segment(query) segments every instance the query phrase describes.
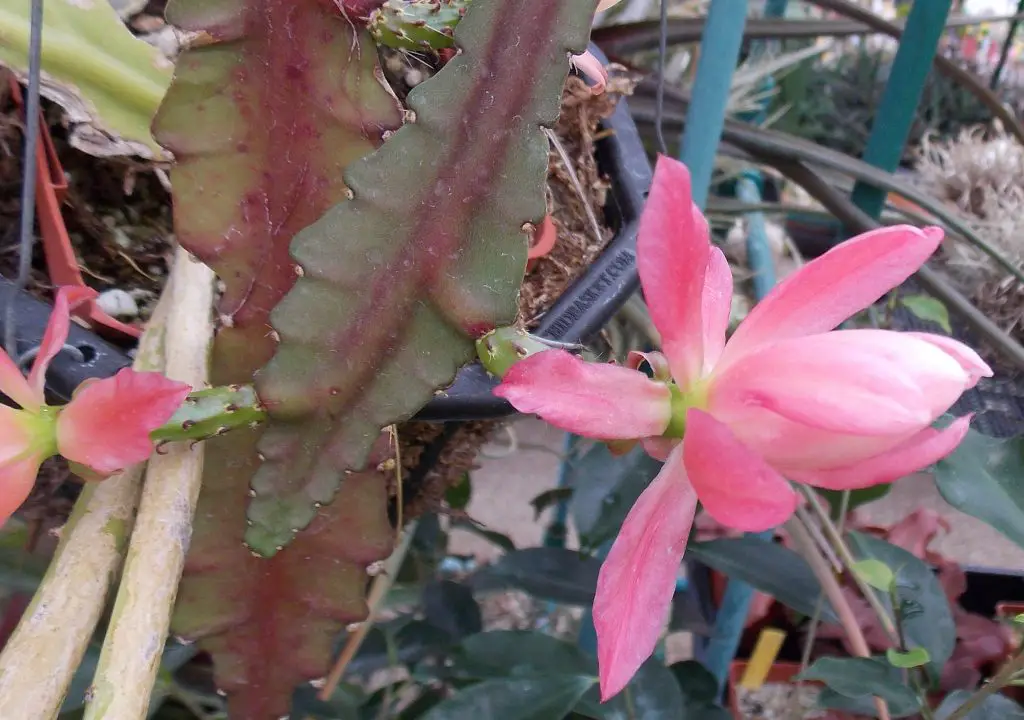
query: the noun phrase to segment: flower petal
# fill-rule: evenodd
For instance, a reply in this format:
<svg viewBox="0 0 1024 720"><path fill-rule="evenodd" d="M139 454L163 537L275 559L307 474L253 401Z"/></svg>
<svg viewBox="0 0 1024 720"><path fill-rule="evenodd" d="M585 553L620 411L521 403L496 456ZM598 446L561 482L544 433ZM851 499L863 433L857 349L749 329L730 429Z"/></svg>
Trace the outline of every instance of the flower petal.
<svg viewBox="0 0 1024 720"><path fill-rule="evenodd" d="M874 456L891 448L916 433L912 432L901 435L853 435L823 430L791 420L762 407L750 406L740 414L721 417L740 441L786 477L790 477L793 470L817 470L849 465Z"/></svg>
<svg viewBox="0 0 1024 720"><path fill-rule="evenodd" d="M679 569L696 509L697 497L687 479L681 456L681 447L676 447L658 475L639 497L627 516L599 574L593 610L593 618L597 638L601 697L603 701L615 695L625 687L641 665L653 652L666 622Z"/></svg>
<svg viewBox="0 0 1024 720"><path fill-rule="evenodd" d="M528 357L516 363L506 374L494 394L507 400L522 413L534 413L553 425L584 436L607 440L640 438L651 435L661 435L669 423L671 412L671 393L667 386L649 379L641 372L614 365L587 362L562 350L547 350Z"/></svg>
<svg viewBox="0 0 1024 720"><path fill-rule="evenodd" d="M81 286L61 286L58 291L53 308L36 357L29 375L28 382L37 400L37 405L42 405L44 401L45 374L51 361L59 353L67 338L70 324L70 311L82 303L97 296L96 290Z"/></svg>
<svg viewBox="0 0 1024 720"><path fill-rule="evenodd" d="M572 56L572 64L592 82L591 91L595 95L603 93L605 91L608 79L608 74L604 65L589 50L581 54Z"/></svg>
<svg viewBox="0 0 1024 720"><path fill-rule="evenodd" d="M931 428L926 428L899 445L885 452L852 465L829 470L790 472L792 480L819 487L836 490L851 490L892 482L927 467L953 452L968 433L971 416L965 416L957 419L942 431Z"/></svg>
<svg viewBox="0 0 1024 720"><path fill-rule="evenodd" d="M15 363L4 351L0 349L0 392L22 407L31 410L37 409L43 402L43 397L38 397Z"/></svg>
<svg viewBox="0 0 1024 720"><path fill-rule="evenodd" d="M710 247L707 223L692 201L690 175L685 165L671 158L659 155L653 180L639 225L637 244L637 263L643 289L652 319L661 337L663 351L668 358L676 380L684 390L702 373L704 325L702 319L702 299L710 253Z"/></svg>
<svg viewBox="0 0 1024 720"><path fill-rule="evenodd" d="M708 399L712 414L727 423L740 418L748 406L761 406L795 422L824 430L859 435L887 435L916 432L944 413L967 387L968 377L958 361L935 345L903 333L866 329L839 331L781 341L744 356L715 377Z"/></svg>
<svg viewBox="0 0 1024 720"><path fill-rule="evenodd" d="M928 333L909 332L905 334L933 344L941 349L958 361L969 377L968 388L973 388L982 377L993 377L993 371L972 348L949 337Z"/></svg>
<svg viewBox="0 0 1024 720"><path fill-rule="evenodd" d="M2 526L25 501L31 492L37 476L39 468L44 458L38 454L34 454L0 464L0 526Z"/></svg>
<svg viewBox="0 0 1024 720"><path fill-rule="evenodd" d="M597 12L600 12L606 10L612 7L622 0L602 0L598 3Z"/></svg>
<svg viewBox="0 0 1024 720"><path fill-rule="evenodd" d="M60 452L69 460L83 464L100 473L109 474L148 458L154 448L149 434L168 420L181 405L191 389L188 385L173 381L158 373L142 373L125 367L113 377L94 382L76 392L70 403L62 409L57 421L57 439Z"/></svg>
<svg viewBox="0 0 1024 720"><path fill-rule="evenodd" d="M843 243L807 264L780 283L766 298L756 305L731 338L722 358L722 363L730 363L767 342L829 331L856 313L872 304L919 269L938 247L944 234L939 227L927 227L922 230L909 226L891 226L865 233Z"/></svg>
<svg viewBox="0 0 1024 720"><path fill-rule="evenodd" d="M733 278L731 269L723 252L717 247L711 247L702 295L703 347L703 372L707 375L717 362L725 346L726 338L731 312L733 289Z"/></svg>
<svg viewBox="0 0 1024 720"><path fill-rule="evenodd" d="M705 510L717 521L728 527L749 532L764 531L779 525L791 516L797 505L797 495L788 482L759 456L741 443L727 426L701 410L692 407L687 413L683 456L687 474Z"/></svg>
<svg viewBox="0 0 1024 720"><path fill-rule="evenodd" d="M651 457L661 462L665 462L671 453L681 442L679 438L653 437L649 437L641 440L641 445L645 452Z"/></svg>

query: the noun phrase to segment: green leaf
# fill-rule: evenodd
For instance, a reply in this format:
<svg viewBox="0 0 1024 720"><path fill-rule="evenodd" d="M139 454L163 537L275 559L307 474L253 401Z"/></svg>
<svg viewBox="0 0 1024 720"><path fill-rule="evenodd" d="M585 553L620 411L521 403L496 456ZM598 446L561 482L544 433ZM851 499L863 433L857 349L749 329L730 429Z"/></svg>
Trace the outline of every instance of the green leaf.
<svg viewBox="0 0 1024 720"><path fill-rule="evenodd" d="M764 541L748 536L737 538L728 538L690 544L686 551L688 556L732 578L738 579L767 594L796 611L806 616L813 616L821 592L820 585L804 559L781 544ZM827 622L839 622L830 604L826 600L822 608L822 618Z"/></svg>
<svg viewBox="0 0 1024 720"><path fill-rule="evenodd" d="M464 510L469 504L472 497L472 484L470 472L465 472L460 479L458 483L448 488L445 493L445 501L449 508L453 510Z"/></svg>
<svg viewBox="0 0 1024 720"><path fill-rule="evenodd" d="M509 536L499 532L489 529L481 523L468 518L459 518L452 521L451 526L452 529L462 529L486 540L490 542L508 553L514 552L516 548L515 544Z"/></svg>
<svg viewBox="0 0 1024 720"><path fill-rule="evenodd" d="M851 569L863 582L876 589L888 593L892 587L895 577L893 573L889 567L876 559L871 558L866 560L858 561L852 565Z"/></svg>
<svg viewBox="0 0 1024 720"><path fill-rule="evenodd" d="M1024 720L1024 709L1018 704L1006 696L996 694L988 697L975 709L966 715L962 720ZM935 720L945 720L970 697L974 694L964 690L955 690L947 695L935 712Z"/></svg>
<svg viewBox="0 0 1024 720"><path fill-rule="evenodd" d="M672 671L664 666L660 658L652 657L645 662L624 690L604 703L600 703L598 686L591 688L586 694L577 709L581 713L598 720L677 720L681 718L696 718L700 716L688 714L689 708Z"/></svg>
<svg viewBox="0 0 1024 720"><path fill-rule="evenodd" d="M489 631L466 638L451 655L451 670L455 677L483 679L512 676L552 676L556 675L597 676L597 661L577 646L538 632L524 631ZM626 720L630 718L643 718L647 720L675 720L683 716L684 698L672 671L664 667L656 657L643 664L624 692L604 703L600 702L598 687L587 691L576 708L577 712L599 720Z"/></svg>
<svg viewBox="0 0 1024 720"><path fill-rule="evenodd" d="M943 498L954 507L989 524L1019 546L1024 547L1024 483L1019 481L1024 475L1024 437L1004 439L992 438L971 430L953 453L936 464L934 474L936 485Z"/></svg>
<svg viewBox="0 0 1024 720"><path fill-rule="evenodd" d="M800 679L820 681L839 694L855 699L876 696L898 705L917 704L917 699L914 692L904 684L901 673L882 659L874 658L824 657L816 660L806 671L801 674Z"/></svg>
<svg viewBox="0 0 1024 720"><path fill-rule="evenodd" d="M150 125L171 79L172 64L153 46L133 36L108 2L50 2L43 5L42 51L41 62L43 71L54 85L43 93L57 99L67 112L72 125L71 144L86 152L108 155L138 154L150 158L167 159L167 155L152 138ZM21 0L0 0L0 63L24 77L27 69L31 3Z"/></svg>
<svg viewBox="0 0 1024 720"><path fill-rule="evenodd" d="M675 663L669 667L675 678L686 701L691 702L699 702L714 701L718 696L718 683L713 674L699 662L695 660L686 660Z"/></svg>
<svg viewBox="0 0 1024 720"><path fill-rule="evenodd" d="M379 622L371 629L348 669L353 675L365 675L392 666L396 662L400 664L414 664L431 655L445 651L452 644L452 636L445 630L437 627L428 621L417 619L411 615L403 615L386 622Z"/></svg>
<svg viewBox="0 0 1024 720"><path fill-rule="evenodd" d="M360 720L360 707L366 702L366 695L359 687L342 682L337 687L329 700L325 701L320 700L318 696L319 691L309 684L298 687L293 695L291 716L308 720Z"/></svg>
<svg viewBox="0 0 1024 720"><path fill-rule="evenodd" d="M616 536L622 523L638 497L660 470L662 464L652 458L639 447L622 456L613 456L606 445L599 443L590 448L583 456L570 461L567 481L574 491L569 508L583 547L595 547Z"/></svg>
<svg viewBox="0 0 1024 720"><path fill-rule="evenodd" d="M0 530L0 588L7 592L35 593L49 565L49 560L42 555L27 552L28 529L24 522L17 518L11 518Z"/></svg>
<svg viewBox="0 0 1024 720"><path fill-rule="evenodd" d="M892 489L892 484L881 484L848 492L850 496L847 505L847 512L851 512L858 507L872 502L886 496ZM816 492L828 502L831 518L837 518L841 508L843 491L816 489Z"/></svg>
<svg viewBox="0 0 1024 720"><path fill-rule="evenodd" d="M922 320L936 324L948 334L952 334L948 311L945 305L937 299L928 295L919 294L900 297L900 301L913 315Z"/></svg>
<svg viewBox="0 0 1024 720"><path fill-rule="evenodd" d="M928 653L930 660L927 666L936 678L953 651L956 637L955 627L947 598L931 567L906 550L863 533L850 532L851 550L861 559L874 558L895 571L895 593L899 607L895 610L900 613L906 642L909 646L922 648ZM885 606L889 601L889 593L878 593Z"/></svg>
<svg viewBox="0 0 1024 720"><path fill-rule="evenodd" d="M364 468L382 427L408 419L454 379L457 370L475 356L474 340L491 327L510 324L515 318L528 247L524 224L543 218L549 146L541 127L557 120L570 54L586 50L596 0L505 0L471 4L454 33L459 52L438 73L409 92L407 104L415 119L391 135L379 151L347 167L344 178L353 198L337 205L292 239L291 254L302 270L294 286L272 312L271 324L281 341L273 358L257 373L255 387L270 416L259 447L265 459L253 479L246 542L255 552L271 557L312 520L318 504L329 503L346 473Z"/></svg>
<svg viewBox="0 0 1024 720"><path fill-rule="evenodd" d="M924 648L916 647L906 652L901 652L893 648L889 648L886 653L887 660L894 667L904 669L919 667L927 664L930 660L928 653Z"/></svg>
<svg viewBox="0 0 1024 720"><path fill-rule="evenodd" d="M820 691L816 703L818 707L837 710L855 715L857 717L878 717L876 706L871 697L850 698L835 691L828 687L823 687ZM905 697L900 700L887 702L891 717L897 717L919 716L920 706L916 698L911 702L910 698Z"/></svg>
<svg viewBox="0 0 1024 720"><path fill-rule="evenodd" d="M466 585L446 579L428 583L423 592L423 612L426 620L436 627L446 632L454 639L480 632L482 628L482 616L480 607L474 598L471 589Z"/></svg>
<svg viewBox="0 0 1024 720"><path fill-rule="evenodd" d="M559 488L554 488L543 492L534 497L530 502L535 514L534 520L538 520L543 512L550 507L564 501L568 501L573 495L573 488L569 487L563 487Z"/></svg>
<svg viewBox="0 0 1024 720"><path fill-rule="evenodd" d="M581 676L597 675L597 661L575 645L537 631L495 630L481 633L465 638L451 655L452 672L459 677L482 679L508 676L513 668L538 675L567 674Z"/></svg>
<svg viewBox="0 0 1024 720"><path fill-rule="evenodd" d="M601 561L593 557L581 555L579 551L554 547L533 547L519 550L506 554L493 564L480 569L469 580L475 591L489 591L510 588L520 589L540 599L571 605L588 605L593 602Z"/></svg>
<svg viewBox="0 0 1024 720"><path fill-rule="evenodd" d="M460 691L447 700L436 705L423 716L423 720L479 720L483 718L500 718L504 720L562 720L573 708L584 694L597 682L595 677L563 675L544 677L490 679Z"/></svg>
<svg viewBox="0 0 1024 720"><path fill-rule="evenodd" d="M102 643L94 639L87 647L81 662L73 676L60 712L62 715L83 707L97 667ZM158 681L150 708L150 714L161 704L170 684L159 680L168 680L170 675L195 656L199 650L194 646L182 644L172 639L167 641L161 660Z"/></svg>

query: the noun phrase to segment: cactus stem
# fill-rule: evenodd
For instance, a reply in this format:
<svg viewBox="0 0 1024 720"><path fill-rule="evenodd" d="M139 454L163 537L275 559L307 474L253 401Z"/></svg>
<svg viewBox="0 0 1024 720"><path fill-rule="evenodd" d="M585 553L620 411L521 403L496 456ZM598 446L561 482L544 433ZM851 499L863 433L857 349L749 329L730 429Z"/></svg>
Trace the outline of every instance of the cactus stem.
<svg viewBox="0 0 1024 720"><path fill-rule="evenodd" d="M190 394L183 405L167 423L150 434L157 447L158 453L165 443L189 440L196 442L222 435L236 428L252 428L266 420L266 412L251 385L230 385L201 390Z"/></svg>

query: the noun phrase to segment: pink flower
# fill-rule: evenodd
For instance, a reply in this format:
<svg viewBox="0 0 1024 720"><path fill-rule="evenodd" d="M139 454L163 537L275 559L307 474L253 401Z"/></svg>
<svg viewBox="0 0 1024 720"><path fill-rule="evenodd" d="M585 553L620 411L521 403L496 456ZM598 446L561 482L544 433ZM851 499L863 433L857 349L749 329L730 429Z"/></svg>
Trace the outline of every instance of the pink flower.
<svg viewBox="0 0 1024 720"><path fill-rule="evenodd" d="M604 92L608 79L608 72L595 55L588 50L583 53L572 56L572 64L581 72L594 83L592 87L593 94L600 94ZM622 0L602 0L598 4L596 12L602 12L617 4Z"/></svg>
<svg viewBox="0 0 1024 720"><path fill-rule="evenodd" d="M41 462L50 456L60 454L94 472L104 476L146 459L154 449L148 433L167 422L191 390L188 385L172 381L157 373L141 373L125 368L111 378L82 383L67 406L57 407L45 405L44 388L46 370L65 342L68 334L71 308L95 295L94 291L83 288L64 287L59 290L51 317L29 377L25 379L12 359L0 350L0 392L19 405L21 410L0 405L0 526L4 523L30 494Z"/></svg>
<svg viewBox="0 0 1024 720"><path fill-rule="evenodd" d="M992 371L972 349L945 337L867 329L834 331L835 327L907 279L936 250L943 236L940 228L887 227L851 239L797 271L757 305L726 344L733 278L723 253L710 245L707 223L691 200L689 173L681 163L661 156L638 233L638 266L643 287L664 351L646 356L655 373L654 380L631 368L587 363L561 350L542 351L513 365L496 391L521 411L533 413L566 430L604 440L640 439L649 453L667 462L627 517L601 571L594 607L603 699L618 693L652 652L663 628L698 499L714 519L735 530L764 531L785 521L796 508L797 496L787 479L823 488L850 489L890 482L929 465L952 451L967 433L969 418L960 418L941 432L930 427L966 390Z"/></svg>

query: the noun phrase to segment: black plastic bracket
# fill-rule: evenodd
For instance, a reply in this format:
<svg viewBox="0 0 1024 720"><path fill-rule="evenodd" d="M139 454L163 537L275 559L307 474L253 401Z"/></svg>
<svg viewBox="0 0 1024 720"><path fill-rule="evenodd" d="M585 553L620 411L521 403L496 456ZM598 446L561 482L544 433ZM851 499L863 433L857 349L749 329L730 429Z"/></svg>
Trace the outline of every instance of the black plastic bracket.
<svg viewBox="0 0 1024 720"><path fill-rule="evenodd" d="M72 322L70 328L67 343L79 350L81 361L68 352L61 352L52 361L46 380L47 392L57 399L67 403L75 388L86 379L108 377L131 364L132 360L123 349L111 344L94 333ZM50 305L24 292L19 292L14 299L14 315L16 322L16 347L19 356L39 346L52 310ZM4 332L6 314L3 310L14 284L0 276L0 337Z"/></svg>

